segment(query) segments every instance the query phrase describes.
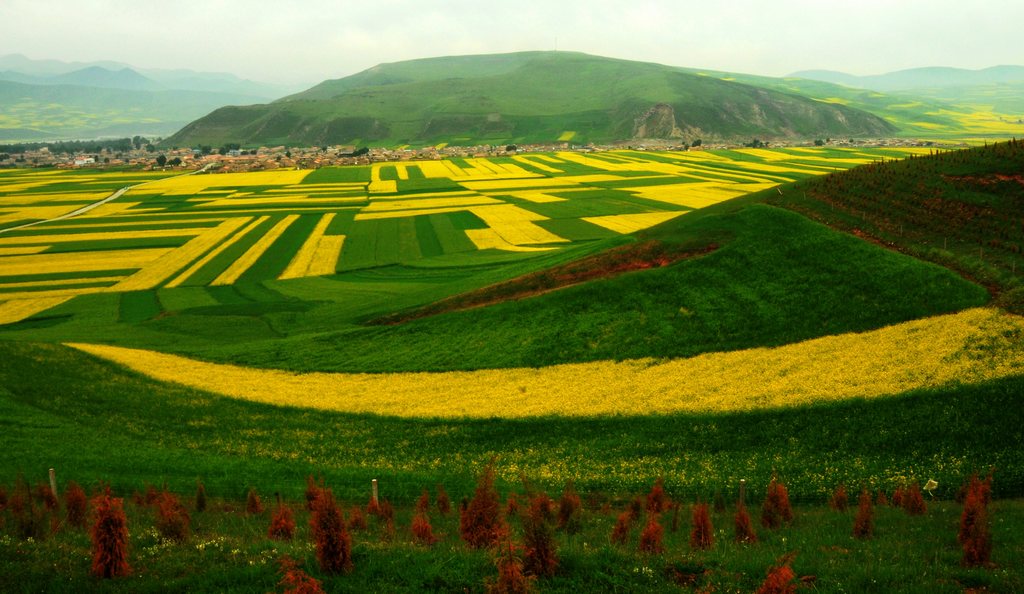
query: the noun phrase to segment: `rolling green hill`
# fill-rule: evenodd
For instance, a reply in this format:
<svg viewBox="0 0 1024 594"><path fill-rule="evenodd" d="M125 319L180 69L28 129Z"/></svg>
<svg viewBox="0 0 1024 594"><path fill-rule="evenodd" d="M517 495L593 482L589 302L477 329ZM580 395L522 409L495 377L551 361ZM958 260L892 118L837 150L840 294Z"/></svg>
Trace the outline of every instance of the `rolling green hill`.
<svg viewBox="0 0 1024 594"><path fill-rule="evenodd" d="M553 142L568 132L574 141L613 141L637 138L719 139L782 138L892 134L896 129L879 117L849 107L810 100L804 97L689 73L675 67L561 52L529 52L512 54L435 58L380 65L356 75L326 82L268 105L222 108L192 123L166 142L179 145L211 144L233 141L245 144L395 144Z"/></svg>

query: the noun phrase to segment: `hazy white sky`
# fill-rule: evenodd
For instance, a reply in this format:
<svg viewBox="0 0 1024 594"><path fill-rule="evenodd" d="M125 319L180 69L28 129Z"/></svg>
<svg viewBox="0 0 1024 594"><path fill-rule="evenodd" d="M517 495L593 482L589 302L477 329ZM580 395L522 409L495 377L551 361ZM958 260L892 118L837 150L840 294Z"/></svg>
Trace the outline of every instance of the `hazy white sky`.
<svg viewBox="0 0 1024 594"><path fill-rule="evenodd" d="M945 65L969 68L1024 62L1024 0L518 0L502 2L479 0L339 0L182 0L150 2L135 0L0 0L0 54L21 53L36 59L48 58L70 61L116 60L147 68L179 68L231 72L251 79L281 82L313 82L348 75L379 63L434 56L546 49L568 50L683 66L772 75L814 68L840 70L856 74L872 74L919 66Z"/></svg>

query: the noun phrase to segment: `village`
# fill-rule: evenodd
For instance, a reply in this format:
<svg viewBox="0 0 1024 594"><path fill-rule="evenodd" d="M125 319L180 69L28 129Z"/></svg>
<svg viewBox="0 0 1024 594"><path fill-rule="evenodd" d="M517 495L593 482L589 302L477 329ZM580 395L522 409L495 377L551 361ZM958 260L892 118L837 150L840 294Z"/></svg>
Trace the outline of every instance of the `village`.
<svg viewBox="0 0 1024 594"><path fill-rule="evenodd" d="M473 157L497 157L528 153L542 153L563 151L580 152L598 152L614 150L657 150L661 151L724 150L748 146L777 148L822 146L846 148L859 147L914 147L963 148L964 144L939 144L928 141L898 138L878 139L833 139L798 142L778 141L762 142L756 139L747 143L703 143L698 140L690 144L674 139L665 140L653 139L636 140L631 143L603 144L577 144L562 142L539 144L455 146L442 145L413 148L407 146L396 148L361 148L351 145L300 147L277 146L246 149L234 144L215 149L210 146L163 149L147 142L137 146L129 143L130 149L105 148L95 151L51 151L51 145L7 146L0 145L0 168L116 169L127 168L147 170L199 170L226 172L244 172L283 169L316 169L328 166L363 165L375 163ZM16 153L12 148L24 148Z"/></svg>

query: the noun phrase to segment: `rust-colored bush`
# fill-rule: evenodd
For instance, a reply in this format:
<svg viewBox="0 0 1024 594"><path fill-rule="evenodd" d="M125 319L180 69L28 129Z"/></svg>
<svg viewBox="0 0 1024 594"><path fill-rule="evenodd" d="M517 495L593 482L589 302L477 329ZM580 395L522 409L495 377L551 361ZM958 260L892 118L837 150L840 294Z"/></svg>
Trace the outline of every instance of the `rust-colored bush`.
<svg viewBox="0 0 1024 594"><path fill-rule="evenodd" d="M430 498L429 493L426 488L424 488L421 495L417 500L415 506L415 512L420 513L426 514L429 510L430 506Z"/></svg>
<svg viewBox="0 0 1024 594"><path fill-rule="evenodd" d="M66 487L64 495L67 521L69 525L78 528L85 528L87 520L87 513L88 503L86 493L78 483L70 480Z"/></svg>
<svg viewBox="0 0 1024 594"><path fill-rule="evenodd" d="M480 476L474 495L460 515L460 533L464 541L472 548L483 548L496 545L507 533L507 528L501 513L499 498L494 485L495 476L493 464L488 464Z"/></svg>
<svg viewBox="0 0 1024 594"><path fill-rule="evenodd" d="M323 487L323 478L319 485L312 475L308 475L306 481L306 487L304 493L307 511L312 511L314 502Z"/></svg>
<svg viewBox="0 0 1024 594"><path fill-rule="evenodd" d="M48 484L44 482L41 482L36 485L35 494L37 499L42 502L47 512L56 511L59 507L59 501Z"/></svg>
<svg viewBox="0 0 1024 594"><path fill-rule="evenodd" d="M273 540L284 541L290 541L293 539L296 527L293 511L279 500L278 501L268 528L268 537Z"/></svg>
<svg viewBox="0 0 1024 594"><path fill-rule="evenodd" d="M383 531L382 535L385 540L390 541L395 536L394 513L394 509L391 503L386 499L380 501L379 508L378 521L383 524Z"/></svg>
<svg viewBox="0 0 1024 594"><path fill-rule="evenodd" d="M533 579L525 574L522 561L515 554L513 545L509 542L507 553L500 556L497 561L498 576L496 580L489 580L486 586L487 594L526 594L532 591Z"/></svg>
<svg viewBox="0 0 1024 594"><path fill-rule="evenodd" d="M889 500L884 490L879 490L877 497L875 502L877 506L889 506Z"/></svg>
<svg viewBox="0 0 1024 594"><path fill-rule="evenodd" d="M634 521L638 520L645 508L645 502L644 498L640 496L636 496L630 503L627 509L631 516L631 520Z"/></svg>
<svg viewBox="0 0 1024 594"><path fill-rule="evenodd" d="M96 519L91 531L92 553L91 573L102 578L110 578L128 575L131 571L128 559L129 534L122 499L112 497L108 490L93 499L92 505Z"/></svg>
<svg viewBox="0 0 1024 594"><path fill-rule="evenodd" d="M660 523L658 514L650 513L648 516L648 521L642 532L640 537L639 548L641 552L653 554L659 554L664 552L663 539L663 529Z"/></svg>
<svg viewBox="0 0 1024 594"><path fill-rule="evenodd" d="M154 485L146 483L145 494L143 495L142 504L148 506L156 505L160 499L161 495L161 491L157 489Z"/></svg>
<svg viewBox="0 0 1024 594"><path fill-rule="evenodd" d="M611 543L622 546L628 543L634 518L631 512L628 510L623 512L618 516L611 535Z"/></svg>
<svg viewBox="0 0 1024 594"><path fill-rule="evenodd" d="M796 576L790 565L792 559L792 555L787 555L768 571L766 579L757 591L757 594L792 594L796 592L797 586L793 582Z"/></svg>
<svg viewBox="0 0 1024 594"><path fill-rule="evenodd" d="M264 509L260 498L255 488L250 488L247 495L246 502L246 514L254 515L263 513Z"/></svg>
<svg viewBox="0 0 1024 594"><path fill-rule="evenodd" d="M581 524L581 515L582 501L575 489L571 480L566 484L558 504L558 529L570 534L574 534L579 531Z"/></svg>
<svg viewBox="0 0 1024 594"><path fill-rule="evenodd" d="M859 497L857 514L855 518L853 530L853 537L861 539L870 539L873 534L873 510L870 492L865 487L862 491Z"/></svg>
<svg viewBox="0 0 1024 594"><path fill-rule="evenodd" d="M988 517L987 500L989 496L991 475L987 481L981 482L975 474L971 479L966 492L959 528L958 539L963 551L962 564L968 567L977 567L984 566L990 563L992 545L991 534Z"/></svg>
<svg viewBox="0 0 1024 594"><path fill-rule="evenodd" d="M831 496L829 504L832 509L837 511L846 512L849 506L848 497L845 485L840 484L835 490Z"/></svg>
<svg viewBox="0 0 1024 594"><path fill-rule="evenodd" d="M333 574L352 571L351 547L351 537L346 529L343 515L339 509L331 490L324 488L315 499L310 522L318 561L322 572Z"/></svg>
<svg viewBox="0 0 1024 594"><path fill-rule="evenodd" d="M737 509L734 518L734 534L736 542L749 543L755 543L758 539L746 508L742 501L737 502Z"/></svg>
<svg viewBox="0 0 1024 594"><path fill-rule="evenodd" d="M714 542L714 533L712 523L710 517L708 505L703 503L699 503L693 507L692 516L692 527L690 537L690 547L697 550L703 550L711 548Z"/></svg>
<svg viewBox="0 0 1024 594"><path fill-rule="evenodd" d="M511 518L519 515L519 499L515 493L509 493L508 497L505 501L505 517Z"/></svg>
<svg viewBox="0 0 1024 594"><path fill-rule="evenodd" d="M324 594L320 581L307 574L304 570L300 568L296 562L286 555L279 561L283 575L282 579L278 584L284 588L284 594Z"/></svg>
<svg viewBox="0 0 1024 594"><path fill-rule="evenodd" d="M523 523L524 557L523 562L525 571L529 574L540 576L548 576L553 575L558 565L557 548L552 529L550 525L548 508L550 500L546 494L539 494L532 498Z"/></svg>
<svg viewBox="0 0 1024 594"><path fill-rule="evenodd" d="M924 515L927 511L927 506L922 496L919 484L915 480L905 492L902 499L903 509L910 515Z"/></svg>
<svg viewBox="0 0 1024 594"><path fill-rule="evenodd" d="M381 508L379 499L375 499L371 494L371 497L367 504L366 509L366 513L368 516L379 517L381 513Z"/></svg>
<svg viewBox="0 0 1024 594"><path fill-rule="evenodd" d="M443 516L447 516L451 510L451 504L450 499L443 486L444 485L437 485L436 506L439 513Z"/></svg>
<svg viewBox="0 0 1024 594"><path fill-rule="evenodd" d="M190 530L190 517L185 507L181 504L177 496L169 492L165 491L160 494L156 502L156 517L155 521L156 527L162 538L176 542L184 542L188 538Z"/></svg>
<svg viewBox="0 0 1024 594"><path fill-rule="evenodd" d="M788 491L783 483L779 482L777 478L774 474L768 486L765 500L762 506L762 511L761 522L764 527L770 529L775 529L779 527L784 523L790 523L793 517L788 495Z"/></svg>
<svg viewBox="0 0 1024 594"><path fill-rule="evenodd" d="M46 536L47 513L45 506L37 505L30 488L21 475L18 475L14 488L7 503L7 507L11 513L14 523L15 534L19 538L25 540L31 538L37 539Z"/></svg>
<svg viewBox="0 0 1024 594"><path fill-rule="evenodd" d="M646 510L652 513L659 514L663 512L667 509L668 499L664 489L663 478L659 477L646 497Z"/></svg>
<svg viewBox="0 0 1024 594"><path fill-rule="evenodd" d="M903 508L904 493L904 489L902 485L899 485L894 491L891 500L891 506L895 508Z"/></svg>
<svg viewBox="0 0 1024 594"><path fill-rule="evenodd" d="M353 531L358 530L367 530L369 525L361 507L357 505L353 505L350 510L348 525L348 528Z"/></svg>
<svg viewBox="0 0 1024 594"><path fill-rule="evenodd" d="M207 499L204 485L200 480L197 484L196 494L195 495L194 510L200 513L205 511L207 507Z"/></svg>
<svg viewBox="0 0 1024 594"><path fill-rule="evenodd" d="M435 544L438 540L433 532L432 526L425 511L421 511L416 514L413 520L411 528L414 540L418 544L428 546Z"/></svg>

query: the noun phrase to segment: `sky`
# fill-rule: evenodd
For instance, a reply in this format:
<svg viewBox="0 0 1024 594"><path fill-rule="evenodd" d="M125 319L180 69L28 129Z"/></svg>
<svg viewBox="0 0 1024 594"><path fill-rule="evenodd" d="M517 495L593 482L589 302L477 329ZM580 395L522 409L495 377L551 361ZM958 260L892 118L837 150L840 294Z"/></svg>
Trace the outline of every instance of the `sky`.
<svg viewBox="0 0 1024 594"><path fill-rule="evenodd" d="M584 0L447 1L399 0L341 1L311 0L177 0L173 2L140 2L136 0L0 0L0 55L19 53L34 59L81 61L113 60L144 68L176 68L229 72L252 80L296 84L346 76L380 63L436 56L557 49L689 67L778 76L806 69L828 69L863 75L923 66L979 68L1001 64L1024 64L1024 2L1017 0Z"/></svg>

